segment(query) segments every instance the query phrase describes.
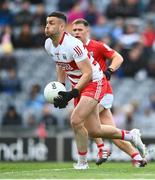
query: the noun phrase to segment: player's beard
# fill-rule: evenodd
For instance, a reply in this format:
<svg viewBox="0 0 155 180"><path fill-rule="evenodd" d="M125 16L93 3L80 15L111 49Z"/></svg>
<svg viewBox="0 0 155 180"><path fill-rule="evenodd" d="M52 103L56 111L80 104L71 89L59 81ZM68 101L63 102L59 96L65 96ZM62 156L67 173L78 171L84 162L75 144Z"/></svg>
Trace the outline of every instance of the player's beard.
<svg viewBox="0 0 155 180"><path fill-rule="evenodd" d="M53 41L53 43L58 41L58 38L60 34L60 32L57 32L53 34L48 37Z"/></svg>
<svg viewBox="0 0 155 180"><path fill-rule="evenodd" d="M50 31L46 31L48 32L45 31L45 33L46 37L52 38L52 39L58 36L59 34L59 32L58 31L54 33L50 33Z"/></svg>

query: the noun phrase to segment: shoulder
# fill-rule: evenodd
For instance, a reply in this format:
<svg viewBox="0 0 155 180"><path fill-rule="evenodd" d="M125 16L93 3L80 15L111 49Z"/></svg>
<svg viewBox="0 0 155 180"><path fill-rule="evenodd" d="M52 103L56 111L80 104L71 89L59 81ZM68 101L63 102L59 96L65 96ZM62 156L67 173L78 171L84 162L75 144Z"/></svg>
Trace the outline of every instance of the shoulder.
<svg viewBox="0 0 155 180"><path fill-rule="evenodd" d="M83 52L84 53L86 51L84 47L82 42L78 39L69 34L67 34L63 45L63 48L67 50L65 51L67 51L71 54L77 52L75 53L79 53L78 54Z"/></svg>
<svg viewBox="0 0 155 180"><path fill-rule="evenodd" d="M98 41L91 39L89 43L90 46L100 47L102 45L100 41Z"/></svg>
<svg viewBox="0 0 155 180"><path fill-rule="evenodd" d="M101 41L98 41L92 40L92 42L94 45L95 46L109 51L113 51L113 50L110 46L105 43Z"/></svg>
<svg viewBox="0 0 155 180"><path fill-rule="evenodd" d="M71 34L67 33L66 38L66 42L70 44L72 46L79 45L77 44L83 45L83 43L78 39L72 36Z"/></svg>

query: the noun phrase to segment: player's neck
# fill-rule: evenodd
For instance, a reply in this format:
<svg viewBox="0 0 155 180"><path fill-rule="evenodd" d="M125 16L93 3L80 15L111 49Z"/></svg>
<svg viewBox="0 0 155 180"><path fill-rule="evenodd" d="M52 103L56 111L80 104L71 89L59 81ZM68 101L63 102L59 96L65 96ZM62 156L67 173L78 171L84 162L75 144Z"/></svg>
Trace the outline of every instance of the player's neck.
<svg viewBox="0 0 155 180"><path fill-rule="evenodd" d="M50 37L50 39L51 39L54 46L57 47L62 39L64 35L64 32L60 32L62 33L58 33Z"/></svg>

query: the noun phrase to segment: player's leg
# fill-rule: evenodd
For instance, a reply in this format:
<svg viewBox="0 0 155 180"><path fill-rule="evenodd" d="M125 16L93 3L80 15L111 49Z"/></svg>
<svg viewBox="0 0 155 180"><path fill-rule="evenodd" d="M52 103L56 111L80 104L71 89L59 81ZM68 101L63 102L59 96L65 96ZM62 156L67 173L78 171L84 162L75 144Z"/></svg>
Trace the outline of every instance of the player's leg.
<svg viewBox="0 0 155 180"><path fill-rule="evenodd" d="M90 114L94 114L90 116L93 117L97 123L94 124L93 130L98 137L102 136L102 135L109 138L114 138L113 134L115 134L116 139L117 137L120 138L121 136L121 132L117 132L119 131L115 128L108 126L110 127L105 127L110 130L107 132L104 128L102 133L101 128L99 117L99 114L98 101L97 101L90 97L82 96L78 104L75 108L72 114L71 119L71 124L73 128L77 145L78 153L79 154L78 163L81 168L85 168L85 165L87 165L87 161L86 157L87 151L87 144L88 136L86 128L84 126L84 121L87 119L89 119ZM102 134L104 131L108 133ZM76 167L78 168L80 167Z"/></svg>
<svg viewBox="0 0 155 180"><path fill-rule="evenodd" d="M118 129L115 127L108 125L100 125L100 121L99 116L97 119L97 115L98 114L94 115L94 121L89 121L86 126L87 126L89 134L92 137L96 137L94 138L100 137L110 139L120 139L132 142L133 145L137 148L138 148L143 158L145 155L145 146L142 142L140 137L140 133L139 130L135 129L131 130L132 131L127 131Z"/></svg>
<svg viewBox="0 0 155 180"><path fill-rule="evenodd" d="M107 125L102 125L100 124L99 113L99 109L97 105L97 101L90 97L86 97L82 96L79 103L78 104L74 110L72 115L71 118L71 124L73 128L75 134L75 138L79 155L78 163L76 167L75 168L82 168L86 169L87 163L86 155L87 153L87 143L88 137L86 128L84 126L84 121L87 125L89 134L92 137L101 137L113 139L121 139L123 138L125 140L132 141L137 148L141 148L143 154L144 152L144 148L140 138L139 132L133 130L130 132L122 131L114 127Z"/></svg>
<svg viewBox="0 0 155 180"><path fill-rule="evenodd" d="M102 138L94 138L95 143L97 144L98 150L97 158L96 163L98 165L103 164L101 163L106 162L111 153L109 149L110 148L107 148L104 144L104 142ZM109 92L105 94L101 100L100 103L102 103L102 106L100 108L101 111L105 109L103 108L110 109L112 107L113 101L114 98L112 93L112 89L109 83L107 85L108 90L107 88L107 92Z"/></svg>
<svg viewBox="0 0 155 180"><path fill-rule="evenodd" d="M97 146L98 150L96 162L97 165L103 164L101 163L106 162L111 153L109 148L106 147L102 138L93 138L93 139L95 142Z"/></svg>
<svg viewBox="0 0 155 180"><path fill-rule="evenodd" d="M136 153L136 151L134 147L132 146L130 142L125 141L118 139L113 139L113 142L122 150L131 156L132 156L132 154ZM116 127L114 122L113 119L111 111L108 109L103 109L102 113L101 111L100 114L100 118L101 124L106 124Z"/></svg>
<svg viewBox="0 0 155 180"><path fill-rule="evenodd" d="M144 148L140 138L140 135L137 129L130 132L122 131L116 128L111 126L105 125L104 126L100 124L99 113L99 109L97 105L98 101L94 100L97 99L99 100L102 96L101 95L105 93L106 89L106 83L105 79L101 79L103 81L90 83L84 91L82 92L80 100L78 104L75 108L72 114L71 119L71 124L73 128L75 135L75 137L79 154L79 155L84 157L86 155L87 149L87 137L88 139L87 131L84 126L84 121L90 117L90 116L94 118L94 120L89 120L90 124L90 128L88 128L89 132L90 135L95 138L101 137L113 139L121 139L131 141L133 142L135 146L141 149L142 153L144 153ZM84 159L86 158L82 158L80 159Z"/></svg>
<svg viewBox="0 0 155 180"><path fill-rule="evenodd" d="M87 151L88 137L88 133L84 125L85 119L87 119L89 115L97 105L98 103L97 101L90 97L84 96L82 96L79 102L73 111L72 115L71 116L71 125L74 131L76 143L78 151L78 163L73 167L76 169L86 169L88 168L87 159Z"/></svg>
<svg viewBox="0 0 155 180"><path fill-rule="evenodd" d="M113 139L113 141L115 144L117 146L122 150L128 154L132 159L133 165L137 167L138 166L144 166L146 165L146 161L144 160L143 159L140 155L138 151L132 146L130 142L125 141L117 139ZM110 110L111 109L103 109L101 105L100 107L100 120L102 124L106 124L116 127L114 122L113 119L112 114Z"/></svg>

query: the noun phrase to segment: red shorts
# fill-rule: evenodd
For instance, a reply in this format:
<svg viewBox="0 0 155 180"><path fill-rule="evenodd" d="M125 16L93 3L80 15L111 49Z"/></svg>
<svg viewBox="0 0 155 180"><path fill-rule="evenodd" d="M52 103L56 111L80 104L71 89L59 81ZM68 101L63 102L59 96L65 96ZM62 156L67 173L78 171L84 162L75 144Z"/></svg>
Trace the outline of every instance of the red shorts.
<svg viewBox="0 0 155 180"><path fill-rule="evenodd" d="M76 106L77 105L79 101L81 96L87 96L92 98L98 101L99 102L103 97L106 94L107 90L108 82L105 77L101 80L96 82L92 82L88 83L88 84L81 92L80 97L74 99L74 106Z"/></svg>

